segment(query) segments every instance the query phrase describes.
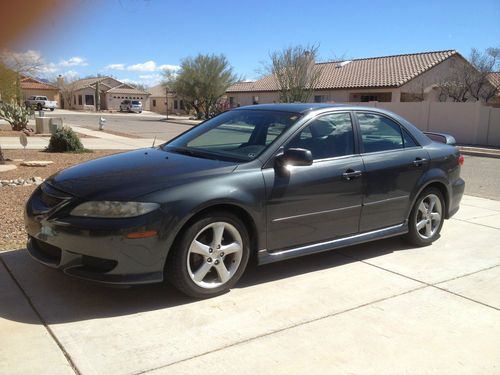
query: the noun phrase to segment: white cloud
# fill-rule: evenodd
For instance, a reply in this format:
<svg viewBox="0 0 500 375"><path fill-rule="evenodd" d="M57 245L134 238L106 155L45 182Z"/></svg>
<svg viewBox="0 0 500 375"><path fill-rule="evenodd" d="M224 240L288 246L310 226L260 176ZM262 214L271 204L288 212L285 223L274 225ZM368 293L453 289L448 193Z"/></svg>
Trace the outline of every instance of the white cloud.
<svg viewBox="0 0 500 375"><path fill-rule="evenodd" d="M118 80L122 82L127 83L133 85L137 85L138 83L137 81L132 79L126 78L119 78Z"/></svg>
<svg viewBox="0 0 500 375"><path fill-rule="evenodd" d="M53 63L49 63L45 64L42 64L39 68L39 73L43 75L51 75L57 72L58 72L59 68Z"/></svg>
<svg viewBox="0 0 500 375"><path fill-rule="evenodd" d="M159 70L167 70L176 71L180 69L180 66L176 65L164 64L159 66Z"/></svg>
<svg viewBox="0 0 500 375"><path fill-rule="evenodd" d="M76 56L75 56L65 60L61 60L59 63L59 65L63 67L78 66L87 66L88 64L84 58Z"/></svg>
<svg viewBox="0 0 500 375"><path fill-rule="evenodd" d="M140 63L128 66L126 70L133 71L144 71L144 72L148 71L152 72L157 70L157 68L156 63L152 60L150 60L143 63Z"/></svg>
<svg viewBox="0 0 500 375"><path fill-rule="evenodd" d="M79 78L79 74L78 72L73 70L69 70L62 73L61 74L67 81L71 81L75 79Z"/></svg>
<svg viewBox="0 0 500 375"><path fill-rule="evenodd" d="M105 70L125 70L125 64L117 63L119 64L110 64L104 67Z"/></svg>

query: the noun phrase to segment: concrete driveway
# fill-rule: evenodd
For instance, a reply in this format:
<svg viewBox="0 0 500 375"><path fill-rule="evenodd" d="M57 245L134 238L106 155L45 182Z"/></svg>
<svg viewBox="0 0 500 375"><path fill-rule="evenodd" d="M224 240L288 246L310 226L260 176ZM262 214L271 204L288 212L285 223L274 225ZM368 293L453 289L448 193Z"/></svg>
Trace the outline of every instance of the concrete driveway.
<svg viewBox="0 0 500 375"><path fill-rule="evenodd" d="M459 215L445 223L441 238L432 246L416 249L395 238L251 269L231 292L218 298L201 301L190 300L166 285L155 285L124 289L111 289L71 279L58 272L39 265L30 259L24 249L2 253L0 268L0 367L2 373L17 374L261 374L500 374L500 201L465 196Z"/></svg>

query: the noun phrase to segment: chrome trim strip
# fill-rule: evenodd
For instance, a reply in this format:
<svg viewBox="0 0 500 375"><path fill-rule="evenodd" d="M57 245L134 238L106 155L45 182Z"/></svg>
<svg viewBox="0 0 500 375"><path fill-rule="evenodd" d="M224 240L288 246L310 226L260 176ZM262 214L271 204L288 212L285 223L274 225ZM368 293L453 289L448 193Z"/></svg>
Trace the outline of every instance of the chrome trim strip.
<svg viewBox="0 0 500 375"><path fill-rule="evenodd" d="M339 211L342 211L355 208L361 207L361 205L353 205L355 206L351 206L334 209L315 212L308 213L304 214L294 215L292 216L273 219L272 222L276 222L288 220L303 217L328 213Z"/></svg>
<svg viewBox="0 0 500 375"><path fill-rule="evenodd" d="M384 203L390 201L396 200L407 199L409 200L409 195L404 195L406 196L402 196L390 198L385 199L373 202L364 203L364 204L362 205L367 206Z"/></svg>

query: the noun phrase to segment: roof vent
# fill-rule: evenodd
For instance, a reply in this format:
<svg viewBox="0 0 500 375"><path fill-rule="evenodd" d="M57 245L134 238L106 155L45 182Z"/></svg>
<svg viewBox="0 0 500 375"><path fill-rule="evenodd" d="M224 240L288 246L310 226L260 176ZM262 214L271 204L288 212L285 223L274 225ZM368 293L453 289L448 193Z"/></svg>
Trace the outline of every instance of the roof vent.
<svg viewBox="0 0 500 375"><path fill-rule="evenodd" d="M343 61L336 64L336 68L340 68L347 65L348 64L352 62L351 60L346 60L348 61Z"/></svg>

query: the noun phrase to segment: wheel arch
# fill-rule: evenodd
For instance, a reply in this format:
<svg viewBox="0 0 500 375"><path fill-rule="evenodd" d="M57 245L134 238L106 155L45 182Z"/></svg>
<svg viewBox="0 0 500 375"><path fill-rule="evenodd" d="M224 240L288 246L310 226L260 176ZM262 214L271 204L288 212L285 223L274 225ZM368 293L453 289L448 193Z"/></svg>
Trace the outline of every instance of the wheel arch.
<svg viewBox="0 0 500 375"><path fill-rule="evenodd" d="M200 217L210 212L226 212L232 214L242 220L243 223L248 232L250 240L250 252L251 257L256 256L259 244L259 233L256 221L249 212L237 204L223 202L225 203L214 203L200 208L191 215L185 222L181 224L179 229L176 232L165 261L164 267L167 263L172 252L175 248L179 239L180 239L185 230Z"/></svg>
<svg viewBox="0 0 500 375"><path fill-rule="evenodd" d="M419 188L413 198L408 212L407 217L408 219L411 212L416 201L423 191L429 188L435 188L439 190L443 196L445 205L444 211L445 213L445 218L448 219L449 217L450 197L450 193L447 184L442 180L435 180L427 181L424 185Z"/></svg>

